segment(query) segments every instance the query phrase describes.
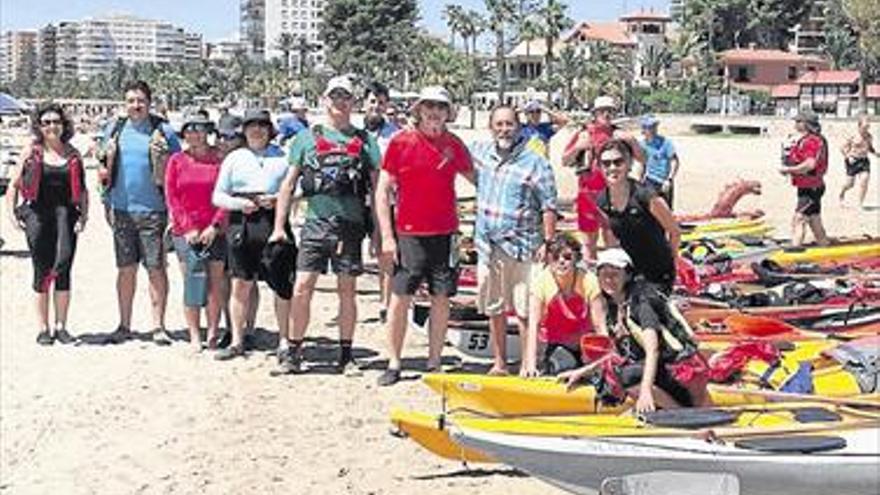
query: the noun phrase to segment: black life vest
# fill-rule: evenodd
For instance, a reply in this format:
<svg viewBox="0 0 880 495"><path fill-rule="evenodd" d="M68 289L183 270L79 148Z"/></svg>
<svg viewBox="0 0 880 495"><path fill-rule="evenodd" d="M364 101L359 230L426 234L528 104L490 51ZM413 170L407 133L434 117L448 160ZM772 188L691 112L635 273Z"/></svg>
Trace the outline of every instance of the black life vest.
<svg viewBox="0 0 880 495"><path fill-rule="evenodd" d="M322 126L317 125L312 128L312 133L315 139L316 157L315 163L307 163L302 167L300 183L304 197L319 195L346 196L366 198L371 188L371 178L367 160L364 159L364 148L369 138L365 131L359 129L355 129L353 138L345 144L340 144L326 138Z"/></svg>

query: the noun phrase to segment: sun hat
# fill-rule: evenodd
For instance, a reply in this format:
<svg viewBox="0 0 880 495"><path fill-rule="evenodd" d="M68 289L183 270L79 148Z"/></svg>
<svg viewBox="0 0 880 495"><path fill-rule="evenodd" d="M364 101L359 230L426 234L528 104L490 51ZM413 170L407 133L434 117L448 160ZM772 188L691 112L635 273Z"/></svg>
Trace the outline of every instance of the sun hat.
<svg viewBox="0 0 880 495"><path fill-rule="evenodd" d="M350 78L345 76L338 76L330 79L322 96L328 97L335 90L342 90L353 96L355 93L353 84Z"/></svg>
<svg viewBox="0 0 880 495"><path fill-rule="evenodd" d="M421 89L419 96L414 105L414 107L424 102L429 101L437 102L452 105L452 100L450 94L446 89L441 86L427 86Z"/></svg>
<svg viewBox="0 0 880 495"><path fill-rule="evenodd" d="M245 112L244 117L242 121L242 126L246 127L250 124L255 122L264 123L268 123L269 125L273 125L270 112L265 109L250 109Z"/></svg>
<svg viewBox="0 0 880 495"><path fill-rule="evenodd" d="M593 110L606 109L616 109L617 107L616 103L613 97L607 96L600 96L594 99L593 106Z"/></svg>
<svg viewBox="0 0 880 495"><path fill-rule="evenodd" d="M800 110L794 119L797 122L801 122L807 125L807 127L815 131L816 130L820 129L820 124L818 115L810 110Z"/></svg>
<svg viewBox="0 0 880 495"><path fill-rule="evenodd" d="M615 267L621 269L625 269L632 266L632 261L629 255L622 248L611 248L599 252L597 257L596 268L598 269L606 265Z"/></svg>
<svg viewBox="0 0 880 495"><path fill-rule="evenodd" d="M205 126L209 127L209 131L214 130L215 126L214 122L199 112L196 112L185 115L181 129L181 134L187 131L188 128L192 126Z"/></svg>
<svg viewBox="0 0 880 495"><path fill-rule="evenodd" d="M659 124L659 119L655 116L651 114L647 114L640 119L640 124L642 128L656 128Z"/></svg>
<svg viewBox="0 0 880 495"><path fill-rule="evenodd" d="M226 115L221 117L217 128L217 132L221 137L228 138L233 138L239 135L241 131L242 123L241 117L234 115Z"/></svg>

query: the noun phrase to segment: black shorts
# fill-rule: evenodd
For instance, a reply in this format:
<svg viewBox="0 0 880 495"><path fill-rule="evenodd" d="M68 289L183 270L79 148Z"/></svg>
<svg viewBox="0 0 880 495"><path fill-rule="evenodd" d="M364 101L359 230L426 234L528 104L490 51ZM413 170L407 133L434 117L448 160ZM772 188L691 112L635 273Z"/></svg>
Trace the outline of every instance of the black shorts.
<svg viewBox="0 0 880 495"><path fill-rule="evenodd" d="M292 293L296 253L295 248L288 249L290 260L273 260L273 250L267 251L268 241L274 228L275 211L262 209L250 215L237 212L230 213L226 239L228 251L228 269L231 277L250 281L265 280L281 299L289 299ZM286 227L288 238L293 238L288 225ZM278 261L288 261L285 263L278 263Z"/></svg>
<svg viewBox="0 0 880 495"><path fill-rule="evenodd" d="M854 177L862 173L868 173L870 170L870 162L867 156L862 158L850 159L845 160L846 173L848 177Z"/></svg>
<svg viewBox="0 0 880 495"><path fill-rule="evenodd" d="M453 296L457 293L458 263L456 236L449 234L432 236L398 236L397 245L399 263L395 265L392 280L392 293L399 295L413 295L422 283L426 281L430 295Z"/></svg>
<svg viewBox="0 0 880 495"><path fill-rule="evenodd" d="M121 268L133 265L141 262L146 269L165 269L165 232L167 225L167 216L166 212L133 213L117 210L113 210L112 215L112 226L114 237L114 244L117 267Z"/></svg>
<svg viewBox="0 0 880 495"><path fill-rule="evenodd" d="M693 407L693 399L689 391L681 384L675 380L662 363L658 363L654 384L656 386L668 394L682 407ZM644 364L640 362L631 364L624 365L620 370L621 385L625 388L630 388L640 384L644 369Z"/></svg>
<svg viewBox="0 0 880 495"><path fill-rule="evenodd" d="M329 266L333 273L353 276L357 276L363 273L363 241L366 236L366 229L364 225L334 217L329 219L308 218L305 222L300 233L300 247L296 267L298 271L326 274Z"/></svg>
<svg viewBox="0 0 880 495"><path fill-rule="evenodd" d="M806 216L813 216L821 214L821 199L825 192L825 186L821 186L817 188L797 188L797 202L796 213Z"/></svg>

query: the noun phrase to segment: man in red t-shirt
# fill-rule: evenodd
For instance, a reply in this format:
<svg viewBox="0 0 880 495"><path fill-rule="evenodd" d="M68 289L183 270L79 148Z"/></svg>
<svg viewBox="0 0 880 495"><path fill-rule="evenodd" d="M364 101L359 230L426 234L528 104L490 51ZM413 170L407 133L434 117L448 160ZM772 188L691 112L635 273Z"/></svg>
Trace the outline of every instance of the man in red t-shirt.
<svg viewBox="0 0 880 495"><path fill-rule="evenodd" d="M575 167L578 178L578 194L576 200L576 208L578 216L578 228L587 235L584 245L586 258L592 260L596 258L598 234L603 221L602 215L596 205L598 194L606 188L604 176L598 164L598 151L610 140L615 137L627 141L634 152L634 159L642 162L641 148L634 137L622 134L612 122L616 107L615 99L608 96L600 96L595 99L593 104L594 120L572 136L563 153L563 165Z"/></svg>
<svg viewBox="0 0 880 495"><path fill-rule="evenodd" d="M439 369L449 312L449 297L456 293L458 275L457 250L455 235L458 229L455 186L456 175L461 174L473 182L473 165L467 148L456 136L446 130L446 123L452 116L452 105L448 92L440 87L425 87L413 108L415 129L401 131L392 138L385 153L376 191L376 212L381 234L382 257L394 260L394 267L388 317L390 354L388 368L378 379L379 386L390 386L400 380L401 356L407 322L406 315L412 297L422 282L427 281L431 297L428 370ZM393 190L397 194L396 219L392 221L390 201Z"/></svg>
<svg viewBox="0 0 880 495"><path fill-rule="evenodd" d="M792 244L799 247L804 241L808 224L818 245L827 245L829 241L821 219L821 199L825 191L824 177L828 164L828 149L827 142L821 134L821 127L817 116L811 112L802 112L795 119L795 128L800 136L795 144L786 155L784 164L780 169L781 174L791 176L792 183L797 189L797 205L792 224Z"/></svg>

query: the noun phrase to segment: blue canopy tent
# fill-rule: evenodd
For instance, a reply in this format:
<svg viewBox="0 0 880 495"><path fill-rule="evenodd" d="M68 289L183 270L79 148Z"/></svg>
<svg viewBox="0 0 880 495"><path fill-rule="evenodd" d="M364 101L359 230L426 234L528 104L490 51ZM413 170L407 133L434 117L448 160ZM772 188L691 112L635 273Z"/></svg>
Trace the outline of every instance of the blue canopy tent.
<svg viewBox="0 0 880 495"><path fill-rule="evenodd" d="M0 115L17 115L29 111L29 107L25 104L6 93L0 93Z"/></svg>

